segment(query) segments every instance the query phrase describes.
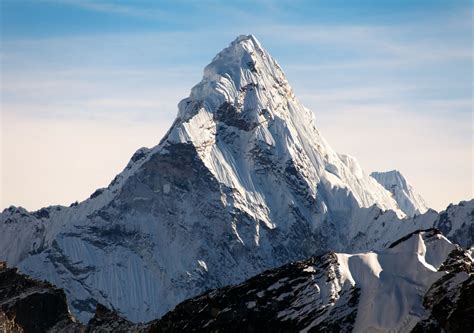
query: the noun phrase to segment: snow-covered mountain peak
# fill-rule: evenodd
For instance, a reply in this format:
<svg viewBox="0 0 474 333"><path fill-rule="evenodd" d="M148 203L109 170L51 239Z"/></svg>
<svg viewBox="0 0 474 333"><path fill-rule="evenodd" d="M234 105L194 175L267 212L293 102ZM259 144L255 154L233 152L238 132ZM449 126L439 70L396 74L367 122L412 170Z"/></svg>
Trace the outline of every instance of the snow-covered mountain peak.
<svg viewBox="0 0 474 333"><path fill-rule="evenodd" d="M207 112L214 113L219 110L226 113L239 113L254 124L267 120L262 113L263 109L281 112L282 108L277 108L277 105L283 106L283 99L294 99L294 95L282 70L277 63L253 35L247 36L243 35L234 40L231 44L216 55L210 64L205 67L202 81L192 88L190 96L179 103L179 112L178 117L186 121L202 109Z"/></svg>
<svg viewBox="0 0 474 333"><path fill-rule="evenodd" d="M413 187L401 173L397 170L391 170L393 171L381 172L372 172L370 176L376 180L386 189L392 193L392 195L397 202L399 206L408 216L412 216L416 214L421 214L427 211L428 207L425 201L413 188Z"/></svg>
<svg viewBox="0 0 474 333"><path fill-rule="evenodd" d="M231 44L216 55L210 64L205 67L203 77L203 82L221 82L226 79L231 81L237 90L242 88L249 84L264 85L268 88L269 83L285 83L288 89L289 87L284 74L281 68L268 52L263 48L258 40L252 35L243 35L238 37ZM262 83L261 79L267 79Z"/></svg>
<svg viewBox="0 0 474 333"><path fill-rule="evenodd" d="M216 55L208 66L207 65L204 71L204 77L209 79L209 75L216 74L220 74L219 70L225 70L230 67L248 69L254 73L258 73L254 65L262 66L263 62L269 61L275 65L275 60L269 56L265 49L261 45L254 35L240 35L225 48Z"/></svg>
<svg viewBox="0 0 474 333"><path fill-rule="evenodd" d="M331 148L316 127L314 114L296 99L281 67L252 35L239 37L217 55L205 69L202 81L192 88L190 96L179 103L178 118L166 138L164 145L191 144L195 147L200 158L220 183L237 190L244 197L251 201L253 207L245 208L251 216L260 211L259 220L268 222L266 226L273 227L269 210L254 209L268 204L261 201L271 196L271 189L279 179L262 179L263 170L279 173L291 169L295 178L301 178L299 192L312 198L312 211L318 210L323 213L328 210L341 209L347 212L349 206L369 207L375 204L384 210L392 209L400 216L405 216L389 193L366 174L354 159L342 158ZM322 202L316 203L317 186L325 193L319 197ZM291 198L282 199L285 203L295 201ZM294 180L286 179L291 185L295 186ZM328 187L324 192L321 187Z"/></svg>

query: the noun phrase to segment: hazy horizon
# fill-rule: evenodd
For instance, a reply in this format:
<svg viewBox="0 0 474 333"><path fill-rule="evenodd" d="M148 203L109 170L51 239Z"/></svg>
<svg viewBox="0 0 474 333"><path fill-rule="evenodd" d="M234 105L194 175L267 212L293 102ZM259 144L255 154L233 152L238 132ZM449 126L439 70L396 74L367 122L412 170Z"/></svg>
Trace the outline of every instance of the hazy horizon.
<svg viewBox="0 0 474 333"><path fill-rule="evenodd" d="M335 2L281 1L236 2L232 5L203 0L199 5L180 1L164 5L146 2L52 0L48 1L5 1L1 3L2 25L1 52L1 186L0 209L14 205L33 210L56 204L66 205L86 199L95 189L106 186L125 166L135 150L143 146L152 147L158 143L176 116L178 101L188 96L191 87L200 81L203 69L216 54L240 34L254 34L282 67L298 99L316 114L316 124L335 151L355 156L367 173L399 169L433 209L442 210L449 204L473 198L472 37L472 7L470 2L421 1L381 5L374 1L361 1L358 5Z"/></svg>

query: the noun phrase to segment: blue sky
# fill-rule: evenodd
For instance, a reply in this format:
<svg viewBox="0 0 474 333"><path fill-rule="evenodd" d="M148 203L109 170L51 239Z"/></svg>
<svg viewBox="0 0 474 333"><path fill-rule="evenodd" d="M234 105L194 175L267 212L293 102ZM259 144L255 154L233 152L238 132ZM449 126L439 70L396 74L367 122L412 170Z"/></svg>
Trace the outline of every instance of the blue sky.
<svg viewBox="0 0 474 333"><path fill-rule="evenodd" d="M356 156L367 171L393 169L400 169L434 208L441 209L451 202L473 197L472 108L472 5L470 1L127 1L60 0L42 1L3 0L1 4L2 154L2 207L14 204L33 209L44 205L82 200L96 188L104 186L121 170L135 149L156 144L176 116L176 105L200 79L203 67L239 34L254 34L282 66L299 99L316 114L319 128L336 150Z"/></svg>

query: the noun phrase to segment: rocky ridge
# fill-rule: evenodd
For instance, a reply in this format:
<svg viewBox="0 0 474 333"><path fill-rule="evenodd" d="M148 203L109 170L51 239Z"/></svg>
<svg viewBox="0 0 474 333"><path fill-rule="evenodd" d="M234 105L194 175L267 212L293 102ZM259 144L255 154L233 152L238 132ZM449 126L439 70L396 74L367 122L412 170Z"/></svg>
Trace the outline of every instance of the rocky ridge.
<svg viewBox="0 0 474 333"><path fill-rule="evenodd" d="M68 311L64 293L47 283L33 280L10 268L0 269L0 325L8 325L12 332L245 332L267 331L282 332L364 332L368 330L418 332L471 332L473 328L474 288L473 260L468 251L450 242L436 228L412 233L395 242L382 251L351 254L330 252L261 273L238 285L212 290L181 303L161 318L142 324L134 324L119 316L116 312L98 304L93 318L85 325L76 322Z"/></svg>

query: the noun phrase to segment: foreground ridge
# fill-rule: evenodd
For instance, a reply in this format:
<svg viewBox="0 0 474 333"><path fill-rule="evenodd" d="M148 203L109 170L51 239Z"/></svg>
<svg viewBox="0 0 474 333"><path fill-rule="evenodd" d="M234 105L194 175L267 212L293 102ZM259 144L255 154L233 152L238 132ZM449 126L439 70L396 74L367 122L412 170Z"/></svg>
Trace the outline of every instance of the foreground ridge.
<svg viewBox="0 0 474 333"><path fill-rule="evenodd" d="M444 330L448 332L469 331L474 327L473 321L466 325L467 318L474 318L470 311L474 305L473 299L468 297L474 292L473 260L468 253L450 242L436 229L411 233L387 250L350 255L330 252L322 256L284 266L261 274L240 285L210 292L181 304L154 325L173 332L192 327L205 327L207 331L232 332L264 329L279 332L297 331L320 332L349 331L360 332L370 330L401 331L419 330L428 327L434 331ZM432 310L441 305L447 314Z"/></svg>
<svg viewBox="0 0 474 333"><path fill-rule="evenodd" d="M329 252L323 255L292 263L262 273L240 284L210 291L180 304L160 319L144 324L134 324L122 318L116 313L98 304L95 315L87 325L77 324L67 311L63 292L56 306L61 309L55 321L46 326L47 317L25 316L26 307L20 305L25 294L32 294L31 290L41 290L40 297L47 299L49 290L56 292L53 287L18 274L14 269L0 270L1 309L0 316L0 325L7 323L30 333L32 327L40 327L56 331L61 330L95 332L175 332L192 331L215 332L267 331L278 332L363 332L370 330L428 332L471 332L474 328L473 299L474 287L473 260L469 253L446 239L437 228L409 234L382 251L351 254ZM29 281L29 289L13 289L12 284L6 283L5 274L11 279ZM29 301L34 307L42 301L37 298Z"/></svg>

